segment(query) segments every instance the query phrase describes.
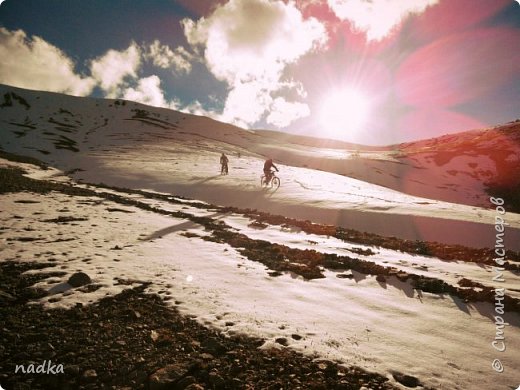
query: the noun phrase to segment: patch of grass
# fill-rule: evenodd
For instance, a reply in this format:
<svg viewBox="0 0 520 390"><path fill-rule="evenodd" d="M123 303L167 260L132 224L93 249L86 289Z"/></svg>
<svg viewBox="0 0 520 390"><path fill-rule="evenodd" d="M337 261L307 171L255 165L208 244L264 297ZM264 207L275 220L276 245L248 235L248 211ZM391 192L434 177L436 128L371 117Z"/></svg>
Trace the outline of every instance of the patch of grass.
<svg viewBox="0 0 520 390"><path fill-rule="evenodd" d="M67 114L71 116L73 116L73 114L68 110L61 108L59 110L59 114Z"/></svg>
<svg viewBox="0 0 520 390"><path fill-rule="evenodd" d="M48 165L45 163L35 158L31 157L18 155L3 151L0 150L0 157L13 162L26 163L34 165L39 167L45 170L48 169Z"/></svg>
<svg viewBox="0 0 520 390"><path fill-rule="evenodd" d="M18 103L26 108L26 110L30 109L30 106L25 99L18 95L12 92L8 93L10 92L4 94L4 101L0 106L1 107L12 107L13 105L13 100L16 100Z"/></svg>
<svg viewBox="0 0 520 390"><path fill-rule="evenodd" d="M94 196L97 194L92 191L58 183L54 183L41 180L36 180L23 176L26 172L20 168L0 168L0 194L5 193L20 192L27 191L44 194L54 191L62 192L69 195L88 196Z"/></svg>
<svg viewBox="0 0 520 390"><path fill-rule="evenodd" d="M49 219L42 220L42 222L52 223L65 224L71 222L83 221L87 221L88 219L89 218L80 217L64 216L60 216L60 217Z"/></svg>
<svg viewBox="0 0 520 390"><path fill-rule="evenodd" d="M76 141L62 135L59 135L60 138L54 141L54 145L56 149L63 149L75 152L79 152L79 149L75 146L77 145Z"/></svg>
<svg viewBox="0 0 520 390"><path fill-rule="evenodd" d="M9 124L30 129L36 129L36 127L34 125L18 123L13 122L9 122Z"/></svg>
<svg viewBox="0 0 520 390"><path fill-rule="evenodd" d="M59 122L55 120L51 117L48 121L49 123L56 124L60 126L66 127L74 129L77 128L73 125L67 124L68 123Z"/></svg>
<svg viewBox="0 0 520 390"><path fill-rule="evenodd" d="M12 107L13 103L12 104L12 99L10 93L5 93L4 96L4 100L0 106L1 108L8 107Z"/></svg>
<svg viewBox="0 0 520 390"><path fill-rule="evenodd" d="M27 110L30 109L30 106L26 100L20 96L12 92L11 95L12 96L14 100L18 101L18 103L26 108Z"/></svg>

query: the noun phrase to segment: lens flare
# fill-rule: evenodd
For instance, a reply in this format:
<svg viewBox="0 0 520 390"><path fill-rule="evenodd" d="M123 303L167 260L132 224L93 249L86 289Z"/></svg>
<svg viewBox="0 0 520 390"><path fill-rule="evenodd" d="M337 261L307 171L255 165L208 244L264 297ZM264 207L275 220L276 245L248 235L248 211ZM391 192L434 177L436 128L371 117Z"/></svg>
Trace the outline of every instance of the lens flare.
<svg viewBox="0 0 520 390"><path fill-rule="evenodd" d="M361 92L352 88L345 88L329 92L325 97L321 105L320 114L320 122L322 130L326 135L335 136L339 136L347 132L354 133L360 131L366 123L369 115L370 107L368 98Z"/></svg>

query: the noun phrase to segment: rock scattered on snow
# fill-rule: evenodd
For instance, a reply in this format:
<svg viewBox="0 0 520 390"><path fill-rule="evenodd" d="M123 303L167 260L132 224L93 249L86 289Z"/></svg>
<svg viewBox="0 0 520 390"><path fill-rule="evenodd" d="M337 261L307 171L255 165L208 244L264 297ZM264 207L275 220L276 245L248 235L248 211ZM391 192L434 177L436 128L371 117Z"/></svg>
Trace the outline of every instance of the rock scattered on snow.
<svg viewBox="0 0 520 390"><path fill-rule="evenodd" d="M403 374L396 372L392 374L396 381L407 387L413 388L417 387L421 385L420 381L416 377L409 375Z"/></svg>
<svg viewBox="0 0 520 390"><path fill-rule="evenodd" d="M169 387L196 390L218 388L240 389L249 388L282 388L286 389L307 388L356 388L363 386L373 389L396 389L386 377L354 367L346 368L333 362L319 365L312 359L287 348L259 349L265 340L244 336L227 336L202 326L197 321L182 315L174 308L167 306L159 296L145 293L147 284L125 290L116 296L105 298L91 305L79 304L67 310L59 309L46 310L40 305L26 305L36 297L33 285L55 274L51 264L0 262L0 283L6 291L17 291L17 300L3 309L3 319L7 330L0 337L0 360L4 362L0 368L0 378L5 388L34 389L87 389L116 388L122 390L150 388L150 373L156 373L168 367L178 367L179 381ZM64 364L65 375L41 375L13 374L16 366L21 361L42 361L44 357L51 358L53 363ZM44 267L52 270L40 273L29 273L25 271ZM19 344L32 346L23 351L19 350ZM156 333L157 343L150 337ZM138 311L142 316L130 315Z"/></svg>
<svg viewBox="0 0 520 390"><path fill-rule="evenodd" d="M75 273L69 278L67 282L73 287L80 287L91 283L92 281L91 279L86 273L82 272L78 272L76 273Z"/></svg>
<svg viewBox="0 0 520 390"><path fill-rule="evenodd" d="M284 337L279 337L281 338L276 338L275 341L277 343L284 346L288 346L289 344L288 345L288 340Z"/></svg>

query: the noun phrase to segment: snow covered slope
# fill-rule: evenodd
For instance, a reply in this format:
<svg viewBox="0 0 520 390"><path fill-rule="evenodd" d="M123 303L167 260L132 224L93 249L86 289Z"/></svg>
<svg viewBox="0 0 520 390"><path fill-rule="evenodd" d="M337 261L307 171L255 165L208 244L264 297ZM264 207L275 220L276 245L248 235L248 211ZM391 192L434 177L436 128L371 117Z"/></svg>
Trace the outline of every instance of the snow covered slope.
<svg viewBox="0 0 520 390"><path fill-rule="evenodd" d="M311 139L242 129L206 118L121 100L103 100L24 90L6 86L0 86L0 119L1 147L6 151L39 158L81 180L96 183L102 182L130 188L143 188L190 197L223 205L256 208L300 219L305 219L408 239L457 243L475 247L492 246L495 215L485 191L484 179L497 178L496 188L514 183L518 154L515 136L518 132L515 124L510 126L509 137L501 130L491 130L402 145L392 150L381 148L370 150L364 147L345 149L348 145L339 143L335 149L330 142L318 141L317 146L310 146ZM259 178L266 155L272 157L280 164L282 185L276 192L260 188ZM510 225L507 235L508 249L520 250L520 215L511 212L505 217ZM223 151L230 157L230 176L219 176L219 156ZM437 199L446 199L459 203L451 203Z"/></svg>
<svg viewBox="0 0 520 390"><path fill-rule="evenodd" d="M134 192L72 183L60 172L54 169L43 171L33 166L0 159L0 168L15 166L24 169L29 177L39 179L26 184L25 192L0 193L0 261L36 262L48 267L30 272L40 273L59 269L61 274L54 273L34 286L48 292L38 302L49 308L69 308L79 302L87 305L131 287L149 283L146 292L157 294L186 314L229 335L244 333L261 337L265 341L262 348L289 348L349 366L356 366L385 375L398 389L405 389L397 379L405 373L423 384L416 389L509 389L518 384L520 333L519 276L509 270L504 272L507 301L503 318L510 324L504 329L508 350L499 354L491 345L496 333L494 299L481 293L484 288L493 290L499 282L493 281L494 267L477 261L446 261L430 256L421 256L331 237L326 232L310 234L290 224L259 223L253 212L233 211L208 204L155 193ZM66 280L77 271L88 273L93 282L90 289L72 288ZM495 373L490 366L494 358L500 358L505 368L503 374ZM40 182L57 182L52 192L41 191ZM447 288L432 293L431 286L444 284ZM311 264L316 272L308 273Z"/></svg>

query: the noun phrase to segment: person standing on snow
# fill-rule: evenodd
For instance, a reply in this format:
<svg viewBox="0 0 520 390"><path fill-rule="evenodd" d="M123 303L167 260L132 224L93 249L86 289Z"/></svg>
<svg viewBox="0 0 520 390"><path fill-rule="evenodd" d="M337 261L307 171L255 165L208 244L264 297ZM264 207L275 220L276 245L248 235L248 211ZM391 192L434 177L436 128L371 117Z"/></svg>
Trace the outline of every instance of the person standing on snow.
<svg viewBox="0 0 520 390"><path fill-rule="evenodd" d="M228 173L228 163L229 161L227 157L223 152L220 158L221 170L221 175L227 175Z"/></svg>

